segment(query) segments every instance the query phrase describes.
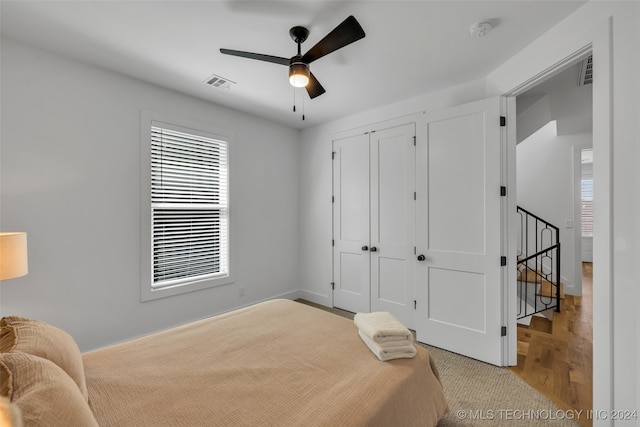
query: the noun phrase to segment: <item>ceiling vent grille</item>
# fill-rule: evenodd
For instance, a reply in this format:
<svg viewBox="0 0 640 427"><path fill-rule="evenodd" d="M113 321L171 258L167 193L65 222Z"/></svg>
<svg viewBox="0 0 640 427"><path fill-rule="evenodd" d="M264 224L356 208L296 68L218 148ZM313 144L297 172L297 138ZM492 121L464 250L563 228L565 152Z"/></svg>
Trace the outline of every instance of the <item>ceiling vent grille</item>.
<svg viewBox="0 0 640 427"><path fill-rule="evenodd" d="M228 79L218 75L214 74L208 78L208 79L204 82L211 86L215 87L219 89L229 89L231 86L236 84L236 82L234 82Z"/></svg>
<svg viewBox="0 0 640 427"><path fill-rule="evenodd" d="M589 57L583 60L580 68L579 85L580 86L594 83L593 82L593 57L591 54Z"/></svg>

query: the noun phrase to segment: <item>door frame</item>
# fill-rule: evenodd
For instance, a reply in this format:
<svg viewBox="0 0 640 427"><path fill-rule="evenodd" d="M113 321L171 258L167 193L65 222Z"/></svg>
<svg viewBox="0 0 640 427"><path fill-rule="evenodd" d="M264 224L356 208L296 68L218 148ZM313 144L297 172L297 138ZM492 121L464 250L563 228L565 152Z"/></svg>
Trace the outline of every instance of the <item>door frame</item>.
<svg viewBox="0 0 640 427"><path fill-rule="evenodd" d="M615 344L613 340L614 313L612 309L613 301L613 286L612 199L613 183L612 179L613 99L612 73L613 65L612 21L608 18L604 23L579 37L582 42L565 44L562 51L565 57L554 63L546 64L533 56L527 66L535 74L529 74L529 78L511 87L498 88L499 93L507 97L514 97L573 64L592 53L598 77L593 83L593 142L594 156L598 159L594 166L594 183L598 183L594 190L594 198L598 198L597 221L594 225L594 262L597 266L593 280L593 326L593 407L608 412L613 409L614 372L613 365L613 352ZM508 175L508 186L513 189L507 196L516 199L515 163L512 163ZM508 328L508 342L517 339L517 329ZM507 243L510 247L510 254L515 247L515 234L510 234ZM508 145L508 157L515 156L515 143ZM514 309L507 308L509 319L515 318ZM508 284L515 287L515 283Z"/></svg>

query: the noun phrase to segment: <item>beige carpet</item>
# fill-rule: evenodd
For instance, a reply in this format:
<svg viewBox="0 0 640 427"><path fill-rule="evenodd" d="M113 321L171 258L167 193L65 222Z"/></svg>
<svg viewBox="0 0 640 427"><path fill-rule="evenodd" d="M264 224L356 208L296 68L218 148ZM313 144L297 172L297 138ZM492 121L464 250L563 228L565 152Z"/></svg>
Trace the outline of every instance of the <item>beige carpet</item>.
<svg viewBox="0 0 640 427"><path fill-rule="evenodd" d="M433 356L439 369L442 383L451 411L439 422L438 427L464 426L513 426L517 427L534 426L579 426L572 418L576 414L563 412L552 402L521 380L507 369L491 365L434 347L418 343L427 349ZM297 301L352 319L353 313L337 309L331 309L302 300Z"/></svg>
<svg viewBox="0 0 640 427"><path fill-rule="evenodd" d="M540 425L559 426L577 426L578 424L571 418L575 414L562 412L556 405L505 368L501 368L421 343L432 354L439 369L442 382L451 410L439 423L437 427L464 426L536 426Z"/></svg>

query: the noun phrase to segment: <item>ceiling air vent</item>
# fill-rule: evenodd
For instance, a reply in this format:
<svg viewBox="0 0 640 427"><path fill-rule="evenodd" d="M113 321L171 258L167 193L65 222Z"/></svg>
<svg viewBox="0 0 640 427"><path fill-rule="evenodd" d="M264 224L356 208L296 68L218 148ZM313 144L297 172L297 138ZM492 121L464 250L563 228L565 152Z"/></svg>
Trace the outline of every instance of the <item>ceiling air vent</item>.
<svg viewBox="0 0 640 427"><path fill-rule="evenodd" d="M220 89L228 89L233 85L237 83L226 78L214 74L208 78L205 82L207 84Z"/></svg>
<svg viewBox="0 0 640 427"><path fill-rule="evenodd" d="M593 82L593 57L591 54L589 57L583 60L580 68L579 85L580 86L594 83Z"/></svg>

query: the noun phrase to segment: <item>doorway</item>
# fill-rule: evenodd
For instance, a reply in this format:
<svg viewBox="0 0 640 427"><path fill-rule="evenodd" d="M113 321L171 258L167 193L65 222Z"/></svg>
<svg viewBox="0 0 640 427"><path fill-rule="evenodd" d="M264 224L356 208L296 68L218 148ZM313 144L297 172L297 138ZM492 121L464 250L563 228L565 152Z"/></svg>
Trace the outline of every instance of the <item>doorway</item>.
<svg viewBox="0 0 640 427"><path fill-rule="evenodd" d="M584 162L592 152L593 130L593 108L592 77L585 74L593 65L593 58L590 52L544 81L517 95L516 101L517 119L516 173L518 205L555 224L559 230L563 261L560 280L564 296L560 299L560 312L541 313L530 318L528 323L517 325L517 364L510 368L514 373L565 410L591 410L593 406L593 363L592 256L584 258L586 242L592 242L593 228L593 155L588 165ZM591 234L585 239L584 233Z"/></svg>

